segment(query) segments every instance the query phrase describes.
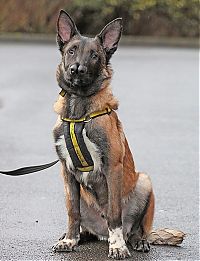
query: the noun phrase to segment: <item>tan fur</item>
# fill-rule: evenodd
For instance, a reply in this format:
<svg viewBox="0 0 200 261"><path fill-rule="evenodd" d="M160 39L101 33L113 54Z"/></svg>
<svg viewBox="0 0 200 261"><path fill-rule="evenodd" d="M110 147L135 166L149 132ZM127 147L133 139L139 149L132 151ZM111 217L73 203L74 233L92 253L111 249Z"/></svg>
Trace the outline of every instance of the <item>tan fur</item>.
<svg viewBox="0 0 200 261"><path fill-rule="evenodd" d="M66 99L60 95L59 95L57 100L54 104L54 108L53 106L55 112L59 115L61 115L66 106Z"/></svg>
<svg viewBox="0 0 200 261"><path fill-rule="evenodd" d="M94 119L97 123L100 126L106 131L108 140L111 147L111 152L110 159L114 167L119 162L123 163L123 196L128 195L130 191L134 188L135 184L137 181L137 175L135 169L133 158L126 139L124 135L122 127L116 113L112 111L111 115L105 115L103 118L101 117ZM107 106L115 111L118 107L118 103L117 99L113 96L110 85L110 80L106 80L104 84L101 89L92 99L92 105L90 111L88 113L105 109ZM59 95L58 100L55 102L54 107L55 112L60 115L62 114L66 107L66 98ZM111 69L108 73L109 77L111 77ZM116 139L112 139L113 136Z"/></svg>
<svg viewBox="0 0 200 261"><path fill-rule="evenodd" d="M86 203L87 203L88 207L91 207L97 210L97 212L101 213L100 214L102 213L101 209L100 209L98 204L94 196L86 190L81 186L80 192L81 194L81 196Z"/></svg>

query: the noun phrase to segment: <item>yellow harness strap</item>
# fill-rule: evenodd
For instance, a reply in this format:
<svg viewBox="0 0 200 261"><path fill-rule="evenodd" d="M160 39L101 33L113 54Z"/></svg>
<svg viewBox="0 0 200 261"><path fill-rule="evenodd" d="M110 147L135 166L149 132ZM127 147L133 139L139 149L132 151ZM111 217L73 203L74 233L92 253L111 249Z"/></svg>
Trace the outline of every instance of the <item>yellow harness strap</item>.
<svg viewBox="0 0 200 261"><path fill-rule="evenodd" d="M70 125L70 135L73 146L77 156L82 166L83 167L77 167L77 169L83 172L88 172L93 170L93 165L90 166L89 164L84 157L83 153L82 152L79 144L76 137L75 128L75 123L71 122ZM83 151L84 153L84 150Z"/></svg>
<svg viewBox="0 0 200 261"><path fill-rule="evenodd" d="M63 118L61 119L66 122L77 123L82 122L87 123L91 121L92 119L106 114L110 114L112 112L112 108L111 110L109 107L105 109L105 110L93 112L94 113L89 114L86 116L79 119Z"/></svg>

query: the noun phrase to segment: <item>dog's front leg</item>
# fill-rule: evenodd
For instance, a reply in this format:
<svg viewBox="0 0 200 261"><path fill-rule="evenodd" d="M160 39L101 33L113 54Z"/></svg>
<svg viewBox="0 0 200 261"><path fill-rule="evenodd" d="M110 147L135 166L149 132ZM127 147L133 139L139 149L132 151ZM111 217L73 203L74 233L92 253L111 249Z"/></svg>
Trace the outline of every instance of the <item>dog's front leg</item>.
<svg viewBox="0 0 200 261"><path fill-rule="evenodd" d="M121 163L118 164L118 165L114 167L110 170L107 178L108 188L108 206L107 219L108 223L109 239L108 238L109 244L109 253L108 257L114 258L117 259L123 259L130 256L130 254L123 237L122 218L122 183L123 167Z"/></svg>
<svg viewBox="0 0 200 261"><path fill-rule="evenodd" d="M76 180L73 174L68 172L66 168L65 162L62 162L62 173L64 181L65 192L66 196L66 205L68 213L68 232L63 235L63 236L54 247L53 246L54 251L71 251L73 250L75 246L77 246L80 239L80 185Z"/></svg>

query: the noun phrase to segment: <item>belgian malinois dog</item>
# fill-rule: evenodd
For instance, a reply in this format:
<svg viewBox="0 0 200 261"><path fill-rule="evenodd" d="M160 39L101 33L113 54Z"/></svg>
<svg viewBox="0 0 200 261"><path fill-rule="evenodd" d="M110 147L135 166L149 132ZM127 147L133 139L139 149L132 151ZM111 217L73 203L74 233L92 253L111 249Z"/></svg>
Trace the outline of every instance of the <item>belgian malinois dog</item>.
<svg viewBox="0 0 200 261"><path fill-rule="evenodd" d="M136 172L132 155L123 131L122 125L118 118L116 111L118 107L118 103L111 90L110 84L112 76L112 71L109 60L116 50L122 31L122 19L118 18L107 24L95 38L84 37L79 33L73 20L65 11L61 10L57 24L57 37L58 45L62 55L62 60L57 69L57 79L64 95L60 96L55 104L54 109L59 116L53 131L56 149L61 163L66 195L66 204L68 212L68 232L54 246L54 251L71 251L77 246L80 239L80 227L83 232L88 232L102 239L109 240L109 258L123 259L131 255L126 245L128 241L136 251L148 252L150 248L147 239L152 226L154 211L154 197L150 178L147 174ZM84 147L93 163L84 163ZM79 157L80 152L83 157L82 162ZM76 140L74 146L73 141L74 135ZM82 147L81 140L84 143Z"/></svg>
<svg viewBox="0 0 200 261"><path fill-rule="evenodd" d="M0 171L1 174L13 176L21 176L49 168L60 160L66 195L66 204L68 212L68 230L53 247L54 251L71 251L76 248L82 236L92 235L101 240L107 240L109 244L109 258L122 259L131 256L126 244L129 243L135 251L149 252L150 248L149 243L167 245L178 245L182 243L185 235L182 231L171 229L159 229L151 232L154 213L154 196L150 179L147 174L136 172L132 155L123 131L122 125L117 116L118 103L112 92L110 85L112 74L110 59L117 49L122 30L122 19L118 18L107 24L95 38L84 37L79 33L73 20L65 11L61 10L57 24L57 39L59 48L63 58L57 69L57 81L62 90L54 108L58 115L58 119L53 131L55 142L55 146L59 159L49 163L35 166L31 166L9 171Z"/></svg>
<svg viewBox="0 0 200 261"><path fill-rule="evenodd" d="M83 36L79 33L73 20L65 11L61 10L57 23L57 42L63 58L57 69L57 80L62 92L54 106L58 119L53 131L56 150L61 163L66 196L66 203L68 215L68 231L54 246L54 251L71 251L77 246L80 239L80 233L88 232L103 240L109 240L109 258L122 259L131 256L126 243L130 243L134 250L148 252L149 250L148 236L151 231L154 213L154 196L150 179L147 174L136 172L132 155L120 121L117 115L118 102L112 93L110 84L112 76L112 71L109 60L117 49L122 31L122 19L118 18L106 25L100 33L93 38Z"/></svg>

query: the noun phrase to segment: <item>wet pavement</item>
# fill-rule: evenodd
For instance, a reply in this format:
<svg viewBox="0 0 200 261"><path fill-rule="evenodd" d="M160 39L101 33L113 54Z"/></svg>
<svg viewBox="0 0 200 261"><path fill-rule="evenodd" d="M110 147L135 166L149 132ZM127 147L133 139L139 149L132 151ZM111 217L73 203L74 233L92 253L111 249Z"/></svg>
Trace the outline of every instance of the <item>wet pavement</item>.
<svg viewBox="0 0 200 261"><path fill-rule="evenodd" d="M187 236L181 247L170 247L152 246L151 251L146 254L132 252L132 257L128 260L199 260L199 223L198 212L199 206L198 195L198 53L196 49L156 48L127 48L121 47L111 60L114 70L113 89L120 102L119 114L135 158L136 166L138 170L147 172L151 176L156 196L156 208L154 228L162 227L177 228L183 230ZM60 56L55 45L23 44L0 43L0 169L5 170L30 165L46 163L56 158L51 131L56 119L52 106L59 92L55 78L55 72ZM107 260L108 246L106 242L92 242L83 244L74 253L53 253L51 247L65 231L67 224L62 180L59 171L59 164L50 169L23 177L14 177L0 176L0 261L13 260L90 260L99 261Z"/></svg>

